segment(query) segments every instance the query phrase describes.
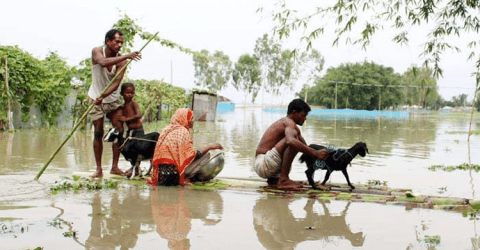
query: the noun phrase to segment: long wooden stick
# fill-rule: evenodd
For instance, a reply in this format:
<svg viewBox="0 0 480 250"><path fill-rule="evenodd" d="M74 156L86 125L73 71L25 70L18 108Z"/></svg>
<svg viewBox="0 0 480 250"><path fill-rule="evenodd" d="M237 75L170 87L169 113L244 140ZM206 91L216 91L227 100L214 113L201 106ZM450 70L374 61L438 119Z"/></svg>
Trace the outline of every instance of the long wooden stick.
<svg viewBox="0 0 480 250"><path fill-rule="evenodd" d="M64 145L70 138L78 127L79 127L83 120L87 117L88 113L92 110L95 105L93 102L87 109L82 116L77 122L70 133L50 157L49 159L38 173L35 178L35 180L38 180L39 178L53 159L60 150ZM112 79L109 84L105 87L101 95L102 97L106 91L110 88L113 83L118 77L118 75L126 69L131 62L133 60L129 60L125 66L120 69ZM155 35L150 38L147 42L139 51L140 52L157 36L158 32Z"/></svg>

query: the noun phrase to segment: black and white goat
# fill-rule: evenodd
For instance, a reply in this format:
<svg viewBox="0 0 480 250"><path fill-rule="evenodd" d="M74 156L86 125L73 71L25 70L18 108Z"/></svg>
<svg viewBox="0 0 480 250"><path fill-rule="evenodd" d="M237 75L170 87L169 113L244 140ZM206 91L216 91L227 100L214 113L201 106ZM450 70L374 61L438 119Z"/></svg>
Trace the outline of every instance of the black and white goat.
<svg viewBox="0 0 480 250"><path fill-rule="evenodd" d="M131 179L135 176L143 177L142 171L140 168L140 164L142 160L152 159L157 141L160 133L154 132L146 134L139 138L135 137L136 138L130 137L124 138L122 134L120 134L117 128L113 127L114 128L110 128L104 138L104 142L111 142L115 143L120 150L125 159L130 162L132 166L127 172L131 172L131 176L127 176ZM150 163L150 166L146 174L149 175L152 167Z"/></svg>
<svg viewBox="0 0 480 250"><path fill-rule="evenodd" d="M360 155L364 158L368 150L366 143L361 142L357 142L355 145L348 149L344 149L330 150L324 146L313 144L308 146L316 150L325 149L329 151L329 157L325 160L321 160L311 156L304 153L300 158L300 162L306 162L307 168L305 172L309 183L313 189L318 189L313 179L314 174L315 170L320 169L328 170L321 185L324 187L332 171L342 171L351 189L355 188L351 183L347 171L347 167L356 156L356 155Z"/></svg>

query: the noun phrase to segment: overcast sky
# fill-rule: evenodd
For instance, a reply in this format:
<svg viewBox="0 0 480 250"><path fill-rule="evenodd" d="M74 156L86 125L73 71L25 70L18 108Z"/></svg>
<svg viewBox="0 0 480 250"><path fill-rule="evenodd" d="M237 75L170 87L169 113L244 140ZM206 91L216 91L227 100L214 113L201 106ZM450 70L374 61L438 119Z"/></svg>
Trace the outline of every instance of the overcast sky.
<svg viewBox="0 0 480 250"><path fill-rule="evenodd" d="M89 0L77 1L55 0L3 1L0 10L0 45L17 45L41 60L51 51L56 52L73 66L91 55L92 48L103 44L104 35L120 17L121 13L126 13L147 31L154 33L158 31L160 36L190 49L197 50L206 49L210 51L220 50L227 54L234 64L239 56L246 53L252 54L257 39L266 33L271 34L273 23L268 14L277 1L271 0L193 0L159 1ZM366 52L355 46L341 44L336 48L331 47L332 38L328 37L323 41L316 42L314 46L325 58L324 74L328 67L335 67L342 63L354 63L366 60L394 68L397 73L402 73L409 67L413 65L421 66L423 60L418 56L422 50L421 40L415 40L423 37L427 29L411 29L410 46L399 46L391 41L393 32L386 30L382 35L376 36ZM194 70L191 56L172 49L162 47L157 43L152 43L143 52L143 59L139 62L133 62L129 77L135 79L163 79L168 82L172 81L174 85L189 88L194 88ZM442 57L443 78L438 81L439 93L447 100L460 94L468 94L468 99L472 100L475 83L471 74L474 70L474 63L467 60L466 52L458 54L447 52ZM243 94L230 87L220 93L238 103L243 103ZM286 103L294 97L293 93L285 93L282 98L264 97L265 102ZM295 38L284 43L284 48L303 47ZM312 1L295 0L299 7L308 8ZM138 39L135 45L135 49L141 48L145 42ZM260 7L264 7L263 15L255 12ZM301 88L302 83L297 83L295 93ZM261 94L257 99L257 104L262 102Z"/></svg>

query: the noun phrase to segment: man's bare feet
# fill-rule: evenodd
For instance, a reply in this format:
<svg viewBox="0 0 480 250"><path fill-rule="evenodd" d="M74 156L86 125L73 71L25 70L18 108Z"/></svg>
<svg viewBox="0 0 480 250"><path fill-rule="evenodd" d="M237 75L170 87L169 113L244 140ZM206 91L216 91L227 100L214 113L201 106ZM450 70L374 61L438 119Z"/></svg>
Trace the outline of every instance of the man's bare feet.
<svg viewBox="0 0 480 250"><path fill-rule="evenodd" d="M277 184L279 180L279 178L277 177L271 177L273 178L268 178L267 180L267 184L270 186L274 185L278 185Z"/></svg>
<svg viewBox="0 0 480 250"><path fill-rule="evenodd" d="M111 172L110 170L110 174L125 176L125 173L117 167L112 167Z"/></svg>
<svg viewBox="0 0 480 250"><path fill-rule="evenodd" d="M304 186L302 185L301 185L296 182L289 179L285 179L287 180L279 180L277 186L278 189L293 190L298 190Z"/></svg>
<svg viewBox="0 0 480 250"><path fill-rule="evenodd" d="M184 185L194 185L194 183L193 183L188 179L186 178L184 181Z"/></svg>
<svg viewBox="0 0 480 250"><path fill-rule="evenodd" d="M95 178L99 178L103 177L103 172L101 171L97 171L90 177Z"/></svg>

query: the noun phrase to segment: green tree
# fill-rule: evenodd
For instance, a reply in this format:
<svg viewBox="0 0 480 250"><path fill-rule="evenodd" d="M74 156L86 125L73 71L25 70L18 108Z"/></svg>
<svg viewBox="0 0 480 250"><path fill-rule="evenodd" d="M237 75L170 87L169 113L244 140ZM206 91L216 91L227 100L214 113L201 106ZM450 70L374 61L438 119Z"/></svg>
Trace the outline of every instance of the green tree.
<svg viewBox="0 0 480 250"><path fill-rule="evenodd" d="M323 69L325 62L325 60L318 50L312 49L313 50L303 52L299 58L298 63L299 61L299 78L304 79L304 89L306 90L303 95L296 94L300 97L303 98L305 102L308 102L308 91L309 87L313 84L320 78L320 74Z"/></svg>
<svg viewBox="0 0 480 250"><path fill-rule="evenodd" d="M278 94L277 77L275 70L275 65L279 63L277 63L278 58L281 53L281 48L280 44L275 42L271 37L270 39L266 33L261 38L256 39L256 44L254 50L254 55L257 59L260 65L262 86L267 93Z"/></svg>
<svg viewBox="0 0 480 250"><path fill-rule="evenodd" d="M434 107L438 97L437 85L436 81L433 77L433 73L431 69L423 67L421 68L411 67L403 74L402 79L403 85L410 86L405 88L405 97L406 95L405 103L408 105L417 105L422 106L422 108L430 107Z"/></svg>
<svg viewBox="0 0 480 250"><path fill-rule="evenodd" d="M424 59L424 66L432 68L434 78L442 77L442 70L439 63L443 52L448 49L456 51L461 51L454 41L448 38L470 33L479 34L480 20L477 15L480 8L480 0L451 0L447 1L437 0L410 0L406 1L398 0L383 1L379 0L367 0L351 1L337 0L335 1L319 2L316 8L309 9L307 13L289 8L286 2L280 1L279 7L275 9L272 16L277 24L274 31L281 39L288 37L296 30L303 31L304 35L300 38L306 42L307 48L311 48L313 41L320 38L325 33L334 32L335 36L331 44L338 45L342 40L347 44L359 45L366 50L373 36L386 30L385 27L393 27L396 31L391 38L394 42L400 44L408 44L409 40L408 30L415 26L422 26L434 20L433 29L425 34L424 41L424 49L421 55ZM469 41L469 58L476 58L475 46L479 43L475 37ZM477 69L480 64L478 60Z"/></svg>
<svg viewBox="0 0 480 250"><path fill-rule="evenodd" d="M235 64L232 76L233 80L233 85L235 89L240 90L244 92L244 104L246 104L247 95L252 94L252 104L255 100L261 86L260 81L260 71L259 64L256 58L247 54L243 54L245 55L240 56L237 63Z"/></svg>
<svg viewBox="0 0 480 250"><path fill-rule="evenodd" d="M188 100L186 92L183 88L174 86L161 80L147 80L142 79L138 80L129 80L135 85L136 95L135 100L139 105L141 111L144 117L147 117L149 121L154 120L153 117L157 120L161 120L163 113L162 106L167 106L171 110L175 110L186 105Z"/></svg>
<svg viewBox="0 0 480 250"><path fill-rule="evenodd" d="M454 104L454 106L466 106L467 102L467 99L468 95L464 94L460 94L460 95L452 97L452 101Z"/></svg>
<svg viewBox="0 0 480 250"><path fill-rule="evenodd" d="M324 76L316 82L315 86L309 88L309 99L311 104L325 106L328 108L335 108L337 103L337 108L346 108L372 110L395 106L401 103L403 96L399 87L395 87L400 84L401 77L390 68L383 67L372 62L364 62L353 64L343 64L335 68L329 68ZM301 92L296 95L303 97L308 87L304 87Z"/></svg>
<svg viewBox="0 0 480 250"><path fill-rule="evenodd" d="M36 59L28 53L16 47L10 46L0 46L0 57L8 56L8 67L10 96L12 101L20 105L22 112L22 119L25 123L29 118L30 107L34 105L40 109L45 122L50 125L56 124L55 118L61 111L65 103L66 96L70 93L72 75L71 70L67 63L55 53L51 53L46 59L42 60ZM4 84L1 84L0 89L1 89L0 110L4 111L4 107L6 107L6 97L4 89ZM4 75L0 75L0 82L4 82ZM1 120L5 117L0 117Z"/></svg>
<svg viewBox="0 0 480 250"><path fill-rule="evenodd" d="M50 55L44 60L42 62L45 69L45 77L34 90L34 96L36 96L34 101L36 106L40 108L46 122L50 125L55 125L56 123L55 119L61 112L65 105L66 96L71 92L73 73L71 69L67 64L66 61L55 53L50 53Z"/></svg>
<svg viewBox="0 0 480 250"><path fill-rule="evenodd" d="M212 56L207 50L203 50L199 53L195 53L193 57L195 72L195 83L197 86L207 88L207 89L216 93L226 87L229 80L230 80L232 71L232 63L227 55L220 51L216 51Z"/></svg>
<svg viewBox="0 0 480 250"><path fill-rule="evenodd" d="M290 50L283 50L279 56L274 60L274 64L272 69L270 72L271 76L269 77L274 83L275 88L272 94L279 95L280 93L284 93L293 91L298 74L297 64L295 60L295 54Z"/></svg>

